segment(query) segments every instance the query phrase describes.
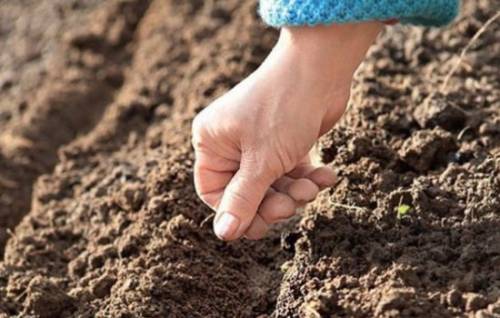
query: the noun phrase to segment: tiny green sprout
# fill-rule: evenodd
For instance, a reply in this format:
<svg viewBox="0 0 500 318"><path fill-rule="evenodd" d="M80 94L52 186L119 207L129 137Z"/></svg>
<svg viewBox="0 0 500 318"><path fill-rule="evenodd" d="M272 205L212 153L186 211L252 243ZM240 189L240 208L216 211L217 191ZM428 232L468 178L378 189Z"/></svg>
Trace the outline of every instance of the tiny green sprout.
<svg viewBox="0 0 500 318"><path fill-rule="evenodd" d="M400 204L397 208L396 206L397 215L397 219L401 219L405 217L409 212L411 210L411 206L410 206L406 204Z"/></svg>

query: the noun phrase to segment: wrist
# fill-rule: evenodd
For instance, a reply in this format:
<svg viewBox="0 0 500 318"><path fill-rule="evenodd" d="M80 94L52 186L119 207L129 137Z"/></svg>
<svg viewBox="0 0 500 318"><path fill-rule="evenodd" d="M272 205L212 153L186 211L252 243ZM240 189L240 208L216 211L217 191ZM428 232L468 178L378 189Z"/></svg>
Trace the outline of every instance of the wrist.
<svg viewBox="0 0 500 318"><path fill-rule="evenodd" d="M382 23L373 22L347 25L283 28L277 44L266 60L252 76L258 85L270 89L273 99L288 98L287 96L298 95L307 96L308 109L314 110L314 114L324 114L335 110L340 114L345 107L349 95L353 74L363 59L368 49L383 27ZM289 104L283 102L284 106Z"/></svg>
<svg viewBox="0 0 500 318"><path fill-rule="evenodd" d="M286 27L281 30L280 36L277 46L278 49L285 50L301 65L308 67L311 71L318 72L324 76L337 76L340 74L347 77L351 77L365 56L367 51L383 28L383 23L377 22L365 22L363 23L321 26Z"/></svg>

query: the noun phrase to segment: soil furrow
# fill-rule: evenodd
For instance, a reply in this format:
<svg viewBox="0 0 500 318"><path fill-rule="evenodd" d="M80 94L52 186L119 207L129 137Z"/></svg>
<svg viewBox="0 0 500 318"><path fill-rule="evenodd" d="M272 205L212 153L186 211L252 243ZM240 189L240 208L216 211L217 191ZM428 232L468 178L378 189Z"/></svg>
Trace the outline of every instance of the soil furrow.
<svg viewBox="0 0 500 318"><path fill-rule="evenodd" d="M148 1L116 1L105 4L98 8L98 14L85 24L69 31L62 36L54 61L39 88L35 89L23 100L26 110L16 121L7 123L0 133L0 151L6 169L0 170L0 175L3 180L10 180L15 186L5 186L5 182L0 184L3 199L0 203L0 255L3 255L3 248L7 238L7 229L13 229L30 208L32 185L41 174L50 172L56 163L58 149L91 129L101 116L106 107L113 99L116 89L121 86L124 70L131 58L130 50L127 46L133 38L134 31L148 5Z"/></svg>

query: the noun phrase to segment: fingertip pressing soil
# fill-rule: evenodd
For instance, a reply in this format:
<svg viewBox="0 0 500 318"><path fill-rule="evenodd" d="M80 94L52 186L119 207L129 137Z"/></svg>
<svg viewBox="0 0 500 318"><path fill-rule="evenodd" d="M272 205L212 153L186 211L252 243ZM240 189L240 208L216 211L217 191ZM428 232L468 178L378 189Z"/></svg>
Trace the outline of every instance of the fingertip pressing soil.
<svg viewBox="0 0 500 318"><path fill-rule="evenodd" d="M192 184L193 153L190 144L190 123L195 114L254 70L266 56L276 39L276 31L264 27L256 15L256 3L244 1L112 1L100 2L33 2L22 8L1 5L0 16L37 15L50 19L58 9L65 14L45 36L50 45L29 63L15 56L20 80L0 79L0 114L0 144L0 242L7 242L0 267L0 317L22 316L53 317L494 317L500 315L500 81L499 74L500 30L494 22L475 43L450 81L446 93L439 87L463 49L483 24L495 13L494 1L464 2L462 18L446 29L390 27L376 44L356 77L350 109L337 127L321 139L321 159L339 171L338 185L325 192L300 215L262 241L222 243L211 233L211 211L198 200ZM7 37L13 47L0 53L1 58L18 50L15 44L37 32L6 28L0 37ZM40 78L30 73L31 69L45 69Z"/></svg>

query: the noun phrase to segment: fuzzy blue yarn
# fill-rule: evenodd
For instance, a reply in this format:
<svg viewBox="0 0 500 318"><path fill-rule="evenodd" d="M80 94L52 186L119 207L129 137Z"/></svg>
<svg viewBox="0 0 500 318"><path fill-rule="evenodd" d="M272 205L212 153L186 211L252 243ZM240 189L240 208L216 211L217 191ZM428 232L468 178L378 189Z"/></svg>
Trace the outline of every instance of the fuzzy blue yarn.
<svg viewBox="0 0 500 318"><path fill-rule="evenodd" d="M445 25L452 21L458 13L460 5L460 0L260 0L260 14L266 23L274 27L343 23L366 21L398 19L401 23L430 26L440 26Z"/></svg>

